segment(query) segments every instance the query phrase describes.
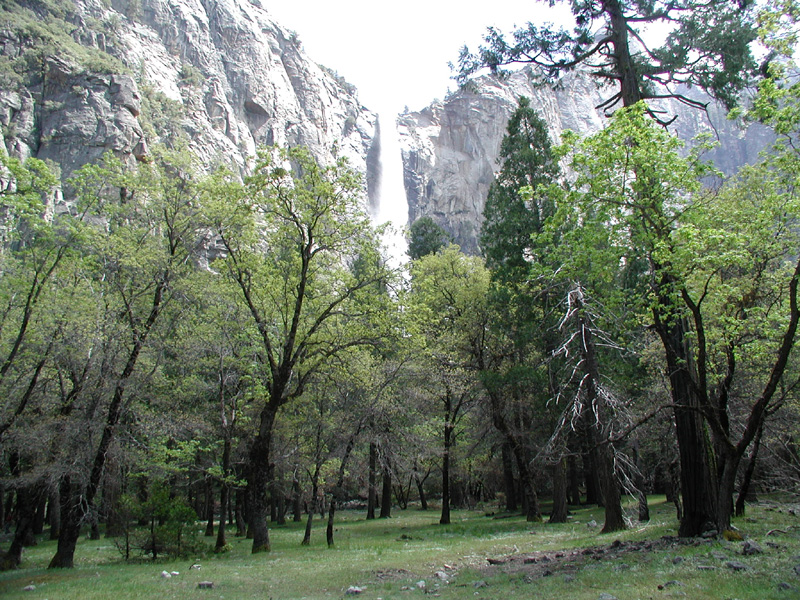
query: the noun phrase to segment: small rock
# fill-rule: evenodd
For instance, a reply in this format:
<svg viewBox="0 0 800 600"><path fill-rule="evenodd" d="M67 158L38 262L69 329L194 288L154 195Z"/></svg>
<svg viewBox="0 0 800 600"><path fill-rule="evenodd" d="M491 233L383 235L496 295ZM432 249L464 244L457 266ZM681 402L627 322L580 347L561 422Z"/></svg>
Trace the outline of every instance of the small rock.
<svg viewBox="0 0 800 600"><path fill-rule="evenodd" d="M663 584L659 584L657 589L661 590L665 589L669 587L678 586L683 586L684 584L677 580L671 580L666 582Z"/></svg>
<svg viewBox="0 0 800 600"><path fill-rule="evenodd" d="M782 582L777 585L779 590L784 591L791 591L795 592L799 590L798 589L790 584L786 582Z"/></svg>
<svg viewBox="0 0 800 600"><path fill-rule="evenodd" d="M746 540L743 545L742 554L745 555L755 555L763 553L763 549L754 541L750 540Z"/></svg>
<svg viewBox="0 0 800 600"><path fill-rule="evenodd" d="M417 589L424 590L426 589L426 583L424 580L420 580L415 584Z"/></svg>
<svg viewBox="0 0 800 600"><path fill-rule="evenodd" d="M346 590L345 594L348 595L358 595L364 592L364 588L359 587L355 586L351 586Z"/></svg>
<svg viewBox="0 0 800 600"><path fill-rule="evenodd" d="M602 593L598 598L598 600L618 600L616 597L610 594L606 593Z"/></svg>
<svg viewBox="0 0 800 600"><path fill-rule="evenodd" d="M736 572L743 571L748 569L747 565L737 561L729 561L724 565L728 568Z"/></svg>
<svg viewBox="0 0 800 600"><path fill-rule="evenodd" d="M199 570L201 567L201 565L196 563L191 565L190 569L194 569Z"/></svg>
<svg viewBox="0 0 800 600"><path fill-rule="evenodd" d="M541 577L548 577L553 575L553 573L551 570L547 569L548 570L543 571L541 575Z"/></svg>
<svg viewBox="0 0 800 600"><path fill-rule="evenodd" d="M699 570L707 571L714 570L717 568L715 566L705 565L698 565L697 568Z"/></svg>
<svg viewBox="0 0 800 600"><path fill-rule="evenodd" d="M438 571L434 574L434 578L435 577L442 581L447 582L448 582L450 578L448 574L446 572L442 571Z"/></svg>
<svg viewBox="0 0 800 600"><path fill-rule="evenodd" d="M214 585L213 582L207 581L203 581L198 583L198 588L201 589L213 589Z"/></svg>
<svg viewBox="0 0 800 600"><path fill-rule="evenodd" d="M629 565L625 563L623 563L614 567L614 570L618 572L630 569Z"/></svg>
<svg viewBox="0 0 800 600"><path fill-rule="evenodd" d="M178 576L181 574L177 571L172 571L170 574L173 576Z"/></svg>
<svg viewBox="0 0 800 600"><path fill-rule="evenodd" d="M716 538L719 534L717 530L716 529L712 529L702 533L701 537L705 539L707 539Z"/></svg>
<svg viewBox="0 0 800 600"><path fill-rule="evenodd" d="M24 586L23 591L33 591L37 588L36 587L35 585L29 585L25 587Z"/></svg>
<svg viewBox="0 0 800 600"><path fill-rule="evenodd" d="M727 557L724 553L718 552L712 552L711 555L713 558L719 561L722 561L727 559Z"/></svg>
<svg viewBox="0 0 800 600"><path fill-rule="evenodd" d="M568 574L564 576L563 580L565 583L569 583L574 581L576 580L576 576L572 574Z"/></svg>
<svg viewBox="0 0 800 600"><path fill-rule="evenodd" d="M675 565L679 564L684 561L683 557L677 556L672 559L672 563Z"/></svg>
<svg viewBox="0 0 800 600"><path fill-rule="evenodd" d="M488 587L488 583L484 580L480 580L473 583L473 587L477 589Z"/></svg>
<svg viewBox="0 0 800 600"><path fill-rule="evenodd" d="M598 525L597 522L593 519L586 524L588 528L597 528Z"/></svg>
<svg viewBox="0 0 800 600"><path fill-rule="evenodd" d="M162 571L161 573L161 577L165 579L168 579L172 577L172 576L169 572L165 571Z"/></svg>

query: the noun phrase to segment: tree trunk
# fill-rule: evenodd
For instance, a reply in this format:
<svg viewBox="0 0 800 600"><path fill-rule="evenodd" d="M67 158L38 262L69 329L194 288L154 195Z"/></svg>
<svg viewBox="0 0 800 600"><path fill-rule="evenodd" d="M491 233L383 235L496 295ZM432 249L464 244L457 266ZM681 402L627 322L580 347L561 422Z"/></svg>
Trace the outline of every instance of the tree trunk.
<svg viewBox="0 0 800 600"><path fill-rule="evenodd" d="M749 491L753 476L760 447L763 430L763 423L756 435L751 456L746 468L741 486L735 505L735 516L740 517L745 515L745 503L749 496Z"/></svg>
<svg viewBox="0 0 800 600"><path fill-rule="evenodd" d="M415 460L414 469L414 480L417 488L420 501L420 510L424 511L428 509L427 501L424 489L424 479L420 477L416 461Z"/></svg>
<svg viewBox="0 0 800 600"><path fill-rule="evenodd" d="M80 536L80 529L83 516L83 510L80 486L72 484L70 475L63 475L59 487L61 519L61 534L58 539L56 554L52 558L48 568L73 568L75 546Z"/></svg>
<svg viewBox="0 0 800 600"><path fill-rule="evenodd" d="M205 491L204 505L207 524L206 522L205 537L214 537L214 522L215 514L214 505L213 480L210 475L206 474L204 484L204 493Z"/></svg>
<svg viewBox="0 0 800 600"><path fill-rule="evenodd" d="M375 519L375 511L377 504L377 490L376 486L377 474L377 444L373 441L371 441L369 447L368 487L367 520Z"/></svg>
<svg viewBox="0 0 800 600"><path fill-rule="evenodd" d="M230 471L230 464L231 444L230 435L226 434L224 438L222 465L222 477L220 495L220 516L215 549L219 553L226 545L226 517L228 512L230 492L230 485L229 481Z"/></svg>
<svg viewBox="0 0 800 600"><path fill-rule="evenodd" d="M563 457L553 466L553 506L549 520L550 523L565 523L567 520L567 459Z"/></svg>
<svg viewBox="0 0 800 600"><path fill-rule="evenodd" d="M259 431L254 440L249 453L248 505L249 513L248 527L253 536L252 553L269 552L271 548L267 520L268 507L267 494L269 483L271 440L278 403L270 401L263 408L260 415Z"/></svg>
<svg viewBox="0 0 800 600"><path fill-rule="evenodd" d="M247 493L246 490L236 489L235 514L237 530L236 536L240 537L245 537L247 534L247 520L245 517L245 506Z"/></svg>
<svg viewBox="0 0 800 600"><path fill-rule="evenodd" d="M518 509L518 505L513 468L513 452L510 444L507 439L501 444L501 455L503 470L505 497L506 503L505 510L509 512L516 512Z"/></svg>
<svg viewBox="0 0 800 600"><path fill-rule="evenodd" d="M390 466L388 463L388 457L384 457L385 463L383 469L382 485L381 504L379 518L390 518L391 516L392 497L391 472Z"/></svg>
<svg viewBox="0 0 800 600"><path fill-rule="evenodd" d="M692 353L688 346L686 321L671 314L662 315L654 310L657 331L664 346L674 408L675 425L680 461L680 475L682 506L682 516L678 532L681 537L699 536L716 523L717 494L714 484L715 477L710 466L712 462L710 446L700 411L700 403L695 393L689 365L693 363ZM671 305L670 298L664 298L660 301L667 307Z"/></svg>
<svg viewBox="0 0 800 600"><path fill-rule="evenodd" d="M440 524L446 525L450 523L450 452L452 441L452 425L449 420L450 416L448 413L444 429L444 450L442 460L442 508L440 520Z"/></svg>
<svg viewBox="0 0 800 600"><path fill-rule="evenodd" d="M0 570L16 569L20 564L23 548L30 545L29 543L35 518L36 509L38 504L37 486L26 486L17 490L16 519L15 533L8 551L0 564Z"/></svg>
<svg viewBox="0 0 800 600"><path fill-rule="evenodd" d="M720 534L731 527L731 521L734 511L733 495L735 490L735 483L741 461L741 455L732 450L720 456L723 467L718 480L717 512L715 524L717 530Z"/></svg>
<svg viewBox="0 0 800 600"><path fill-rule="evenodd" d="M302 522L302 496L300 482L295 471L292 484L293 522Z"/></svg>

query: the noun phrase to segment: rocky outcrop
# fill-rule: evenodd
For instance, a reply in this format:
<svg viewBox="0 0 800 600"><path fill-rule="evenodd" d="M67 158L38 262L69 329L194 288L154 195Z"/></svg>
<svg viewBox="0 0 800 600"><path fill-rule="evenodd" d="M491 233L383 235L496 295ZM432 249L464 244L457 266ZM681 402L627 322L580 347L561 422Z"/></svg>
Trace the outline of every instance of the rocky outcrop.
<svg viewBox="0 0 800 600"><path fill-rule="evenodd" d="M404 180L411 222L422 216L430 216L448 231L466 253L479 253L478 238L485 200L495 172L499 169L498 154L508 119L517 106L519 96L527 96L548 125L551 138L556 143L565 129L584 134L596 132L604 125L605 115L595 107L608 95L592 81L579 73L568 74L555 86L543 83L528 69L522 69L503 79L484 77L474 80L468 87L418 112L402 114L398 119L404 166ZM690 139L704 130L719 136L721 147L708 155L722 171L732 173L741 165L755 160L770 137L764 128L752 127L746 131L726 119L720 110L710 106L709 114L666 103L662 108L669 114L680 114L673 127L683 139Z"/></svg>
<svg viewBox="0 0 800 600"><path fill-rule="evenodd" d="M164 141L186 145L206 170L223 163L244 174L258 146L271 144L306 145L321 162L330 162L335 154L346 156L354 167L366 174L368 154L374 139L376 116L360 105L354 88L307 57L296 35L276 24L257 0L77 0L62 14L47 16L51 23L55 17L68 36L55 36L56 52L46 52L39 41L22 35L23 28L12 23L0 32L0 56L8 65L22 57L39 66L16 85L0 85L0 121L5 149L13 156L47 158L59 166L64 180L77 168L110 150L132 161L144 159L151 145ZM19 22L43 17L42 4L20 0L13 5Z"/></svg>

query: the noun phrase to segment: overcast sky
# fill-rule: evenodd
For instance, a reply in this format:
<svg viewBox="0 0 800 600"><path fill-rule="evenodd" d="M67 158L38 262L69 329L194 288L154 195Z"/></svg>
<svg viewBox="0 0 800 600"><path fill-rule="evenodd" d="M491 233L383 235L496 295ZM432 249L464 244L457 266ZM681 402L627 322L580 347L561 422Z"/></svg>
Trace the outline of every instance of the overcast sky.
<svg viewBox="0 0 800 600"><path fill-rule="evenodd" d="M374 0L261 0L263 4L279 24L297 32L309 57L313 60L335 70L358 88L360 100L368 109L395 115L407 106L412 110L419 110L437 98L442 99L449 89L456 89L447 62L457 62L459 49L465 44L475 50L488 26L496 26L505 31L528 22L553 22L568 13L566 8L552 9L544 2L512 0L491 0L480 3L438 0L401 0L397 2L382 2Z"/></svg>

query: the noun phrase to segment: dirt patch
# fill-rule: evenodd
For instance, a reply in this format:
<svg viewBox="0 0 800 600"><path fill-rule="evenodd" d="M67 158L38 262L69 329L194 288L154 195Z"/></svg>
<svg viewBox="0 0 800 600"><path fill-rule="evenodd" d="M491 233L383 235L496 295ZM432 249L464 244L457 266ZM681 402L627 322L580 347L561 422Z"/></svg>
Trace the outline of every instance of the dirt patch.
<svg viewBox="0 0 800 600"><path fill-rule="evenodd" d="M486 559L488 564L477 568L481 576L488 578L504 573L521 577L530 580L555 575L572 575L586 565L598 561L619 561L619 568L624 568L624 556L636 553L664 552L681 545L692 544L693 540L682 540L673 536L665 536L657 540L634 541L625 542L617 540L608 545L571 550L524 553Z"/></svg>

